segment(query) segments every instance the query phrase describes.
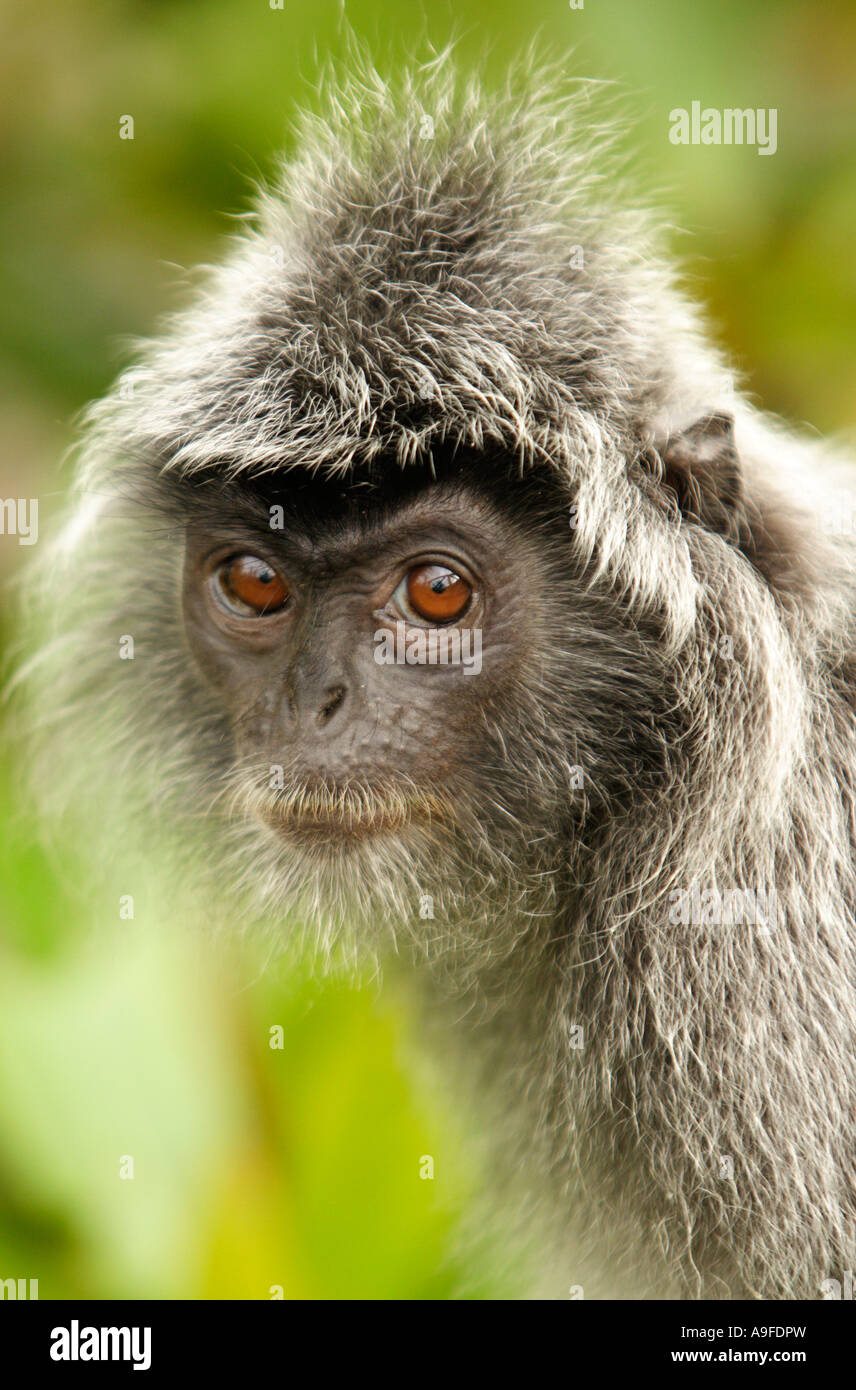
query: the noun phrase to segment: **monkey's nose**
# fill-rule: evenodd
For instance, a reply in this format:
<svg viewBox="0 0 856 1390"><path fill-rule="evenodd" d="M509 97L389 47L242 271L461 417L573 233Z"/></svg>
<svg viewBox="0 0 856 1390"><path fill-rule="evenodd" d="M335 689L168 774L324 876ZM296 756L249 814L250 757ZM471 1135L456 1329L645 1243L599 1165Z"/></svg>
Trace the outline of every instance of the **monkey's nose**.
<svg viewBox="0 0 856 1390"><path fill-rule="evenodd" d="M316 722L319 727L323 727L328 724L343 704L347 695L346 687L342 685L335 685L327 688L324 694L324 700L316 717Z"/></svg>

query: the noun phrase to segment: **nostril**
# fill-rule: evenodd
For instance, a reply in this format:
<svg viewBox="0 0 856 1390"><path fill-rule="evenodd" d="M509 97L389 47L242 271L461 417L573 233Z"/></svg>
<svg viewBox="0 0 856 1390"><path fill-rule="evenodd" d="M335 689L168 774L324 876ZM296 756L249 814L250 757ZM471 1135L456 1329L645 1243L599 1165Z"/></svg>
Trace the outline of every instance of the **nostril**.
<svg viewBox="0 0 856 1390"><path fill-rule="evenodd" d="M346 691L345 686L337 685L329 689L326 693L326 699L319 712L317 719L318 726L322 726L327 723L341 706L345 699Z"/></svg>

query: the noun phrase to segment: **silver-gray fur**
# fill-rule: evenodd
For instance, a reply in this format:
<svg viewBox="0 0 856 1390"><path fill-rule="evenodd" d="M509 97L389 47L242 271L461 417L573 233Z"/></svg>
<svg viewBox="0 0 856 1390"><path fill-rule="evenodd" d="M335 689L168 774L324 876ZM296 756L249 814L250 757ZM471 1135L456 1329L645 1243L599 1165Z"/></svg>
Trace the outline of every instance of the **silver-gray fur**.
<svg viewBox="0 0 856 1390"><path fill-rule="evenodd" d="M638 1293L812 1297L856 1260L856 872L854 541L823 522L847 480L846 460L760 416L745 400L679 289L650 217L621 201L589 88L545 98L493 97L455 83L446 54L391 91L367 68L329 93L323 118L305 119L296 156L195 300L91 411L81 454L78 504L46 586L56 633L32 672L40 694L41 785L60 786L69 805L122 805L116 821L190 842L203 812L223 883L299 912L324 954L347 931L381 953L392 934L448 995L471 1001L472 1030L528 1115L519 1130L544 1136L531 1188L589 1226L586 1238ZM551 627L589 692L572 737L550 723L557 694L532 669L525 698L530 726L507 735L511 774L543 790L544 824L576 765L586 779L567 842L541 862L516 808L505 833L470 806L468 851L450 840L429 941L414 906L432 864L431 849L366 849L336 883L305 859L284 871L278 849L247 856L247 808L258 793L258 769L226 764L224 717L192 672L176 615L182 525L159 498L164 479L247 479L305 469L334 479L376 459L409 466L449 447L516 459L522 475L541 468L568 492L567 546L585 579L586 619L556 612ZM667 487L670 451L696 420L731 420L742 482L734 535L676 508ZM679 906L736 890L776 895L777 912L754 924L682 920ZM632 692L639 759L631 763L597 668L600 613L614 689ZM115 657L122 633L135 636L134 663ZM582 1282L559 1257L559 1284ZM534 1163L520 1135L519 1166Z"/></svg>

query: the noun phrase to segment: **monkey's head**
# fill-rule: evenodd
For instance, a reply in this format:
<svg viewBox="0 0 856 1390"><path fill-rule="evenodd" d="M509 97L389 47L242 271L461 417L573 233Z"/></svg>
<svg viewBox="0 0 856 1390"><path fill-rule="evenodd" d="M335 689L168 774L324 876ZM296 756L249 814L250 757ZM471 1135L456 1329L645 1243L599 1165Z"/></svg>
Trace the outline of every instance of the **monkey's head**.
<svg viewBox="0 0 856 1390"><path fill-rule="evenodd" d="M348 855L357 842L433 821L438 827L462 814L475 769L489 757L496 787L504 777L490 750L489 721L501 715L519 681L538 682L533 634L545 621L549 593L536 547L483 490L443 481L405 487L388 480L354 486L291 488L269 510L282 525L272 531L258 494L221 494L189 522L183 586L184 619L190 650L230 722L236 768L262 767L263 786L251 796L259 815L285 842Z"/></svg>
<svg viewBox="0 0 856 1390"><path fill-rule="evenodd" d="M522 913L531 921L534 945L554 917L570 871L571 848L593 796L602 799L610 743L633 737L634 707L651 679L649 660L587 586L568 535L573 518L566 493L547 472L522 478L507 459L436 449L425 465L372 462L340 479L271 474L232 482L169 477L163 482L165 512L186 517L178 621L189 652L195 722L202 707L219 729L216 769L206 762L205 776L222 790L210 817L224 819L243 871L305 915L343 923L356 917L397 931L409 921L434 944L438 919L479 935L497 915L519 930ZM489 933L493 952L503 947L503 933Z"/></svg>
<svg viewBox="0 0 856 1390"><path fill-rule="evenodd" d="M87 772L116 752L136 792L134 825L197 826L212 866L319 922L370 921L433 944L451 922L499 954L549 940L567 894L591 890L602 840L625 841L627 867L643 864L652 804L668 796L676 820L701 815L697 786L733 771L734 754L718 755L709 687L738 700L753 682L752 659L726 667L716 654L718 593L736 594L742 618L729 631L740 650L768 597L744 554L742 484L729 417L720 408L725 376L650 248L651 234L637 212L607 204L585 98L551 109L454 93L436 69L396 100L381 86L340 91L327 124L306 123L303 148L262 203L258 220L200 296L93 411L81 477L84 501L64 550L78 611L61 604L62 724L77 710L93 733ZM568 138L552 142L544 132L561 124Z"/></svg>

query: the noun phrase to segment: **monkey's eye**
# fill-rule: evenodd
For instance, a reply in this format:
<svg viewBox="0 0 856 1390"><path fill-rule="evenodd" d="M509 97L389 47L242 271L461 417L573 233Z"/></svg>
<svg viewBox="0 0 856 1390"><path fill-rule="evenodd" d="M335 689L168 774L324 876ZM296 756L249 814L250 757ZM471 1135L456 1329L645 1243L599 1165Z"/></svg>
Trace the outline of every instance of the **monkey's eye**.
<svg viewBox="0 0 856 1390"><path fill-rule="evenodd" d="M395 597L399 606L408 617L413 615L431 624L449 623L461 617L469 604L473 591L468 581L451 568L438 563L424 563L411 569L396 591Z"/></svg>
<svg viewBox="0 0 856 1390"><path fill-rule="evenodd" d="M242 616L263 616L277 612L285 606L289 597L289 588L282 576L265 560L253 554L241 554L229 558L216 568L213 579L218 599L231 611Z"/></svg>

